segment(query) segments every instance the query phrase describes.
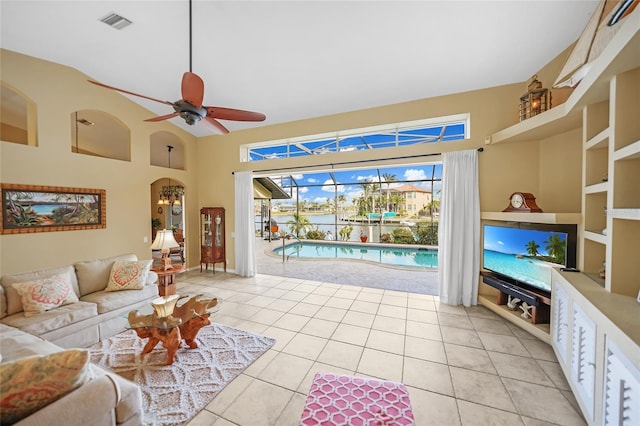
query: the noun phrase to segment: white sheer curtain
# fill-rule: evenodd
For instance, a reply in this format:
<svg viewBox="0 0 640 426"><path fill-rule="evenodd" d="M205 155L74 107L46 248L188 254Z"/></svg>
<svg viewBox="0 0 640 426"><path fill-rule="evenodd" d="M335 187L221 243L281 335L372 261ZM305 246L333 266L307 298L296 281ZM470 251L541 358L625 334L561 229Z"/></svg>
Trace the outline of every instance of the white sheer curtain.
<svg viewBox="0 0 640 426"><path fill-rule="evenodd" d="M442 188L440 207L438 269L440 300L446 304L470 306L477 304L480 256L480 218L477 149L464 151L445 153L443 157Z"/></svg>
<svg viewBox="0 0 640 426"><path fill-rule="evenodd" d="M253 184L252 171L246 172L235 172L235 238L235 271L239 276L250 277L255 276L257 268L255 236L253 210Z"/></svg>

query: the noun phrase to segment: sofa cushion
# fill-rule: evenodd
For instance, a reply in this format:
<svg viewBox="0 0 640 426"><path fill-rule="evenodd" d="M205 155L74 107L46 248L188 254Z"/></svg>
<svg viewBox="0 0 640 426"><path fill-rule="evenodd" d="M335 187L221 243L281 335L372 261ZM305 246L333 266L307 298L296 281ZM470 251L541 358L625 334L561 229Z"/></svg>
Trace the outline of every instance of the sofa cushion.
<svg viewBox="0 0 640 426"><path fill-rule="evenodd" d="M88 302L97 305L97 312L100 314L117 310L132 305L138 304L138 303L158 296L158 291L157 286L153 285L153 286L148 285L140 290L126 290L114 292L103 291L90 294L81 298L81 301Z"/></svg>
<svg viewBox="0 0 640 426"><path fill-rule="evenodd" d="M0 323L0 352L2 356L2 362L8 362L34 355L45 355L61 351L63 349L48 341L41 338L22 331L16 328Z"/></svg>
<svg viewBox="0 0 640 426"><path fill-rule="evenodd" d="M13 286L21 296L24 314L27 318L38 314L58 307L67 304L78 302L79 300L71 285L70 277L68 273L64 273L48 277L33 281L18 283L14 283Z"/></svg>
<svg viewBox="0 0 640 426"><path fill-rule="evenodd" d="M2 322L10 326L18 328L26 332L37 336L66 326L71 324L95 317L98 313L96 304L81 301L76 303L65 305L49 311L44 312L32 317L26 317L21 313L16 314L3 318Z"/></svg>
<svg viewBox="0 0 640 426"><path fill-rule="evenodd" d="M3 424L11 424L23 418L53 402L87 382L92 377L89 365L90 353L85 349L73 349L42 356L29 357L6 363L0 365L0 408Z"/></svg>
<svg viewBox="0 0 640 426"><path fill-rule="evenodd" d="M81 297L91 293L104 290L108 283L112 267L116 260L136 261L138 257L134 254L125 254L104 259L79 262L74 265L77 276L79 289L79 296Z"/></svg>
<svg viewBox="0 0 640 426"><path fill-rule="evenodd" d="M133 290L141 290L146 284L147 277L152 264L152 260L134 261L130 261L116 260L112 267L108 283L104 290L110 292L110 291Z"/></svg>
<svg viewBox="0 0 640 426"><path fill-rule="evenodd" d="M7 301L7 309L6 313L0 313L0 317L4 317L6 315L12 315L23 311L21 297L13 286L14 283L34 281L51 276L65 273L69 274L69 278L75 293L79 296L78 282L76 276L73 266L65 266L65 267L49 269L39 271L8 275L4 275L2 278L2 285L4 288Z"/></svg>

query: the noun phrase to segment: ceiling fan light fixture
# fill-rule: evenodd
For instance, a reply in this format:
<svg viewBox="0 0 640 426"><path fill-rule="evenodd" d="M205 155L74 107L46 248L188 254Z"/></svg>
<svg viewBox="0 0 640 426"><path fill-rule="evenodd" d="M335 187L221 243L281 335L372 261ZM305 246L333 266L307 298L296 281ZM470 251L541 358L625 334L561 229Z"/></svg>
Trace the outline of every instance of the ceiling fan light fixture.
<svg viewBox="0 0 640 426"><path fill-rule="evenodd" d="M111 13L106 16L100 19L100 21L116 29L120 30L132 24L133 22L124 17L115 13Z"/></svg>

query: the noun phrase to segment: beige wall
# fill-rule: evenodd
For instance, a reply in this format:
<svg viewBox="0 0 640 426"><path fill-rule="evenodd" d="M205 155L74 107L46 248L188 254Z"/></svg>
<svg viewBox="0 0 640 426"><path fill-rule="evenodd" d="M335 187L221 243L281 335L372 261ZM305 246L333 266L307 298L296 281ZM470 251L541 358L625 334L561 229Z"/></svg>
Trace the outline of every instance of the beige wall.
<svg viewBox="0 0 640 426"><path fill-rule="evenodd" d="M150 242L143 242L144 237L151 238L151 195L150 184L160 178L169 176L184 183L195 195L188 198L188 220L196 225L193 230L197 239L198 208L195 175L195 171L170 170L162 167L150 166L149 138L151 133L162 128L176 134L191 146L188 164L196 164L197 146L193 136L168 123L144 123L142 119L149 118L149 112L133 103L120 94L89 84L85 75L64 66L1 50L1 79L17 88L37 104L38 147L0 142L0 181L10 183L106 189L107 206L107 229L4 235L0 236L0 273L4 274L63 265L81 260L104 257L127 252L134 252L141 258L151 258ZM84 109L98 109L116 116L128 126L131 132L131 162L119 161L71 153L71 112ZM193 249L192 257L197 260L198 246Z"/></svg>
<svg viewBox="0 0 640 426"><path fill-rule="evenodd" d="M39 148L1 142L0 178L2 182L100 188L107 190L107 228L103 230L57 232L0 236L0 273L9 273L65 264L84 259L102 257L130 251L143 258L150 256L149 243L143 243L143 236L150 236L151 204L155 199L149 185L158 179L169 176L185 185L187 193L186 224L188 241L199 241L198 228L199 208L220 206L226 209L226 232L228 267L234 269L234 182L232 172L237 171L315 165L322 169L322 164L366 160L380 166L398 164L384 160L390 157L411 156L485 147L485 151L479 155L481 207L482 211L501 211L506 205L508 196L515 191L533 192L545 211L580 211L580 134L574 132L544 141L512 144L484 145L485 137L518 121L518 99L526 90L527 82L294 122L258 127L225 135L196 138L168 123L143 123L150 113L119 94L86 83L86 76L72 69L2 50L2 79L29 96L37 103ZM245 163L240 163L239 146L248 143L415 120L462 113L471 113L470 139L437 145L425 144L386 150L377 150ZM115 115L131 129L132 141L131 163L71 154L69 115L77 109L99 109ZM185 141L187 170L173 170L149 165L149 135L159 129L174 132ZM199 264L199 244L187 244L190 268ZM408 160L402 164L438 161L439 156Z"/></svg>

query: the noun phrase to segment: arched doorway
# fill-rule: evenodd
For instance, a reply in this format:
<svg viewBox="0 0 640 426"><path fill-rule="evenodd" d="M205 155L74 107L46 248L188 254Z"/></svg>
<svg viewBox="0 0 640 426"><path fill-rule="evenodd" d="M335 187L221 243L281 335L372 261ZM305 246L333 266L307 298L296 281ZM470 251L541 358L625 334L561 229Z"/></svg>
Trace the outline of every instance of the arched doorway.
<svg viewBox="0 0 640 426"><path fill-rule="evenodd" d="M150 187L151 195L151 213L152 239L155 240L157 231L163 229L171 229L177 242L180 247L171 250L170 255L172 259L172 263L186 264L187 251L186 244L185 200L187 193L184 185L179 181L169 178L162 178L153 182Z"/></svg>

